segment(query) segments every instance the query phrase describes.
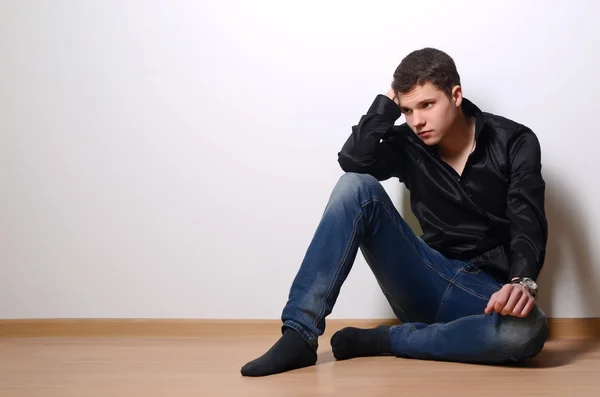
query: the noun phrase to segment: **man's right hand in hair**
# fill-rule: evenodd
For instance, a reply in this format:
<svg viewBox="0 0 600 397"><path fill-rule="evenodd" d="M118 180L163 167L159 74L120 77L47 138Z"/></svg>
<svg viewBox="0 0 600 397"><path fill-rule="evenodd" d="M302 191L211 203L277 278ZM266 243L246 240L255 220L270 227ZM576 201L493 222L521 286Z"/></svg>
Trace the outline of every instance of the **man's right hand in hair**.
<svg viewBox="0 0 600 397"><path fill-rule="evenodd" d="M399 100L397 95L395 91L394 90L390 88L390 90L385 94L388 98L392 99L399 107Z"/></svg>

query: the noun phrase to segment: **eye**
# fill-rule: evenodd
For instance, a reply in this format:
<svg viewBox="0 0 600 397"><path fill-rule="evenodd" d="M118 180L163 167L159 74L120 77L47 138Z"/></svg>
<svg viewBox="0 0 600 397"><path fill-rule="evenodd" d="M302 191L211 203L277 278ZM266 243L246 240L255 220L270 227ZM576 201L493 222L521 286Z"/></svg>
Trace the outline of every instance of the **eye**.
<svg viewBox="0 0 600 397"><path fill-rule="evenodd" d="M424 108L428 108L432 106L433 106L433 102L428 102L424 104L423 106Z"/></svg>

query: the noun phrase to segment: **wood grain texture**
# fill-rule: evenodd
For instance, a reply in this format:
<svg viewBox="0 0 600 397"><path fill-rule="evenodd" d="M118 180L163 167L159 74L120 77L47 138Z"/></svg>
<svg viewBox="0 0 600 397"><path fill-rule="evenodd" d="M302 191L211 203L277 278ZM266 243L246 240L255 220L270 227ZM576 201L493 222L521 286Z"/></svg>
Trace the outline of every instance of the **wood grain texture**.
<svg viewBox="0 0 600 397"><path fill-rule="evenodd" d="M461 396L596 396L600 385L600 342L579 340L551 341L535 359L520 366L490 366L403 359L392 357L377 357L335 361L328 342L331 332L326 333L319 351L319 362L314 366L263 378L244 378L239 371L242 365L266 351L278 336L255 333L221 336L209 335L179 338L150 337L0 338L0 397L47 397L194 396L218 397L244 396L253 397L342 396L346 397L363 396Z"/></svg>
<svg viewBox="0 0 600 397"><path fill-rule="evenodd" d="M15 320L0 320L0 337L117 337L121 336L146 337L192 337L199 336L256 335L275 334L280 332L281 322L277 320L259 320L185 319L17 319ZM328 320L327 325L327 330L336 330L347 326L372 327L383 324L397 324L398 320Z"/></svg>
<svg viewBox="0 0 600 397"><path fill-rule="evenodd" d="M258 335L275 334L279 332L281 324L280 320L241 320L177 319L24 319L22 320L0 320L0 337L155 337L194 337L199 336ZM551 339L600 339L600 318L549 318L550 335ZM397 324L398 320L344 320L332 319L327 321L327 331L336 330L349 326L368 328L383 324Z"/></svg>

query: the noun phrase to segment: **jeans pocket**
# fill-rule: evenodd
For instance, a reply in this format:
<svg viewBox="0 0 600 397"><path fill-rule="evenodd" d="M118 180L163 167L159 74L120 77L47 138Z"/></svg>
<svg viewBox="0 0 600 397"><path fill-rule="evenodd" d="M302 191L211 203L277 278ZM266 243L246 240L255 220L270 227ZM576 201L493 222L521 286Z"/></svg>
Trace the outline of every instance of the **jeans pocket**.
<svg viewBox="0 0 600 397"><path fill-rule="evenodd" d="M466 262L466 263L461 269L462 272L468 273L476 275L481 273L483 271L478 266L470 262Z"/></svg>
<svg viewBox="0 0 600 397"><path fill-rule="evenodd" d="M489 299L491 295L499 290L502 286L486 272L476 265L470 262L466 262L461 268L455 279L455 284L470 293L481 298Z"/></svg>

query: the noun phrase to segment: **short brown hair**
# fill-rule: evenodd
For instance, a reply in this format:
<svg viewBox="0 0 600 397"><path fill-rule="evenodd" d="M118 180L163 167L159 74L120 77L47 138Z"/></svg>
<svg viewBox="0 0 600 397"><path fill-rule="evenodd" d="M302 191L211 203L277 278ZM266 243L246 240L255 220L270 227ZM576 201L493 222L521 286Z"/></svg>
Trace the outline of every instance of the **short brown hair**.
<svg viewBox="0 0 600 397"><path fill-rule="evenodd" d="M395 71L393 77L392 88L398 93L407 93L415 86L430 83L444 92L450 97L454 86L460 85L460 78L455 63L451 57L443 51L432 48L425 48L411 52L403 59Z"/></svg>

